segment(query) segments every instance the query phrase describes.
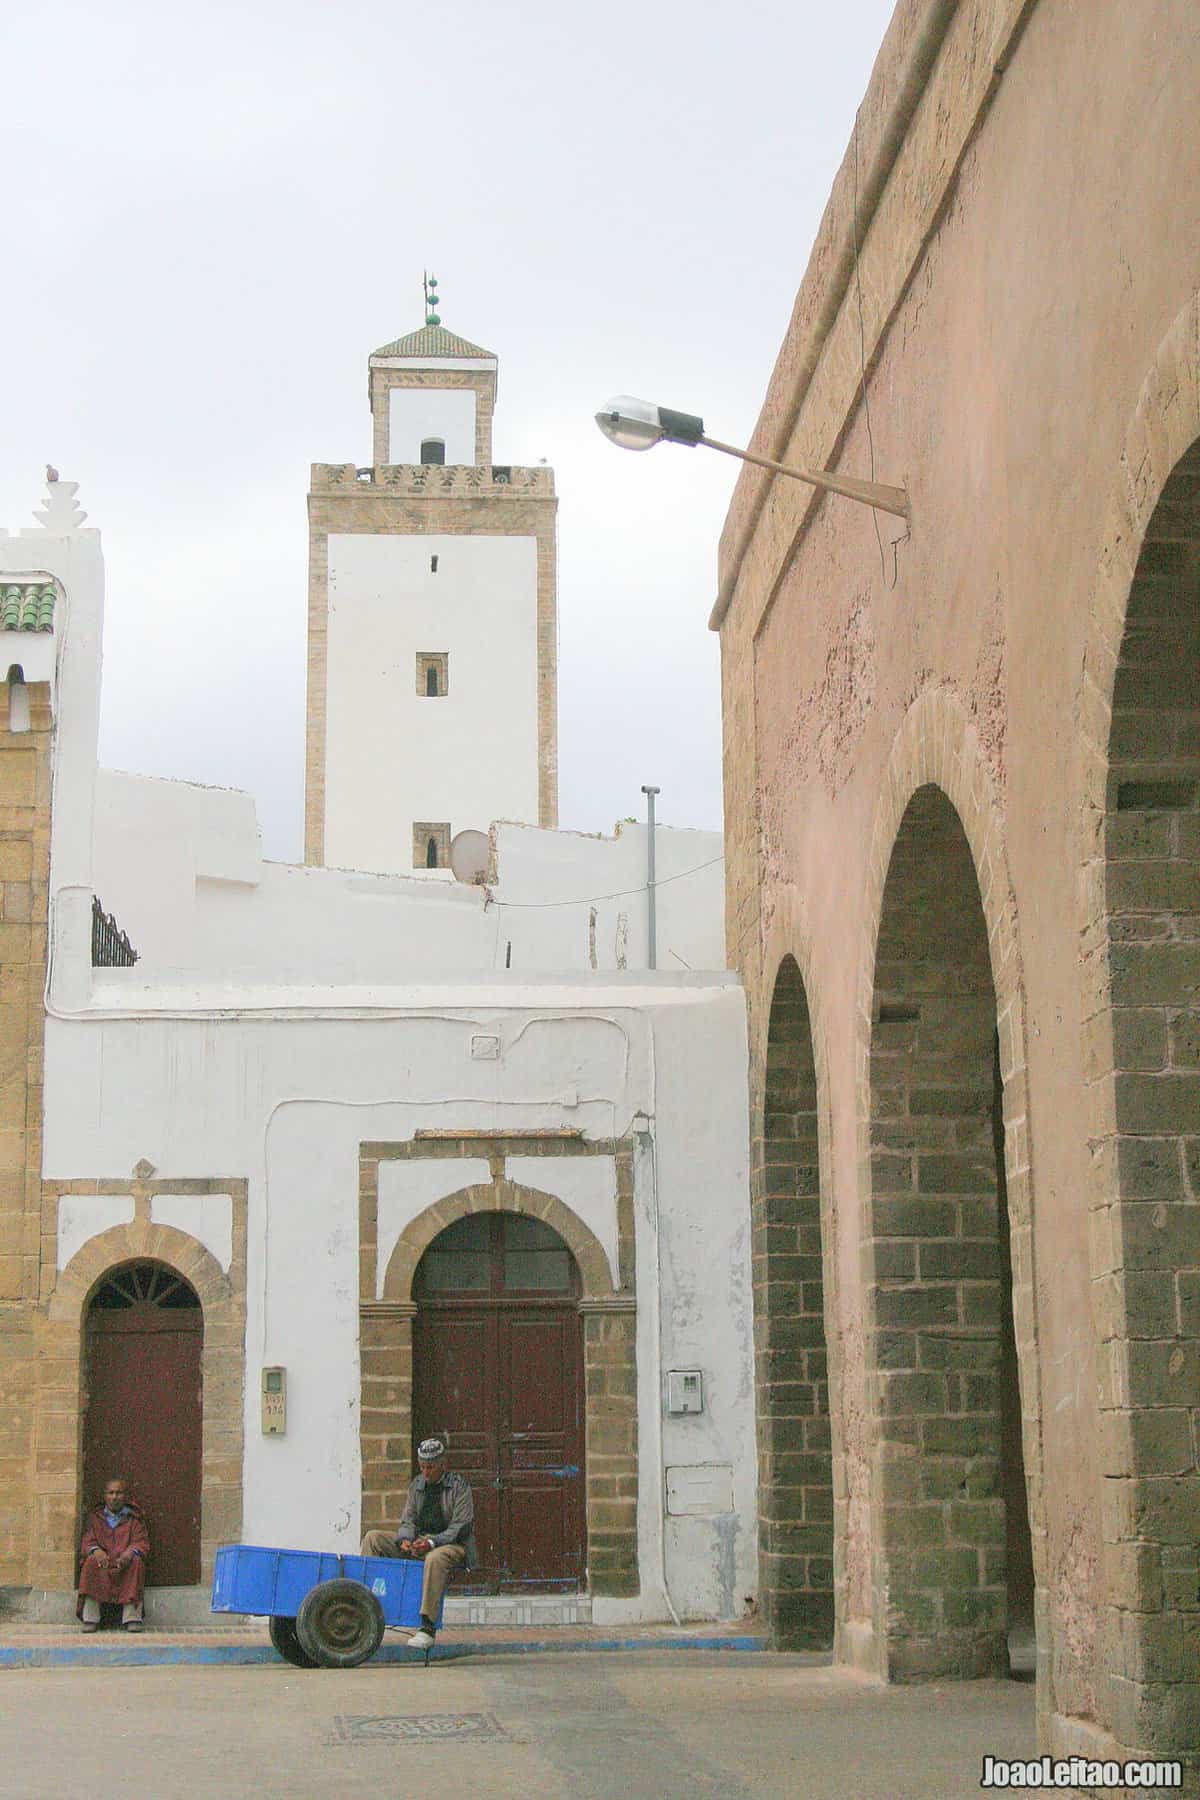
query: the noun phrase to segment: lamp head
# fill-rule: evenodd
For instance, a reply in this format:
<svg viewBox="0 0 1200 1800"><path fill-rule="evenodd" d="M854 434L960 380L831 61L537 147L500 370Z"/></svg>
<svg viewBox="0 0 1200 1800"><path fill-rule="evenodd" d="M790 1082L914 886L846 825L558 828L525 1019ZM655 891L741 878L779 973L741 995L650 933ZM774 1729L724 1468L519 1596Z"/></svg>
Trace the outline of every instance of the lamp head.
<svg viewBox="0 0 1200 1800"><path fill-rule="evenodd" d="M595 416L596 422L605 436L620 447L632 450L646 450L664 439L693 446L702 440L704 427L702 418L658 406L630 396L622 395L610 400Z"/></svg>

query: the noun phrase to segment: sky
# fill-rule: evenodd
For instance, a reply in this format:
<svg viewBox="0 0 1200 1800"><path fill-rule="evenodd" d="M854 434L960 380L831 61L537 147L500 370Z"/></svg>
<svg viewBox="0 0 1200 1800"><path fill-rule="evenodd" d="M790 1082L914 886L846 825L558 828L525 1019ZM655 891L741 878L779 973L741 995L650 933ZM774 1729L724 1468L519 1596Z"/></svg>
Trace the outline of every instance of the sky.
<svg viewBox="0 0 1200 1800"><path fill-rule="evenodd" d="M0 304L0 527L30 525L47 461L80 486L79 501L104 537L107 583L100 759L105 766L247 789L255 795L267 857L301 859L309 463L371 460L365 365L370 351L423 323L422 272L438 275L443 324L500 357L495 460L553 465L559 498L559 824L595 832L644 811L643 782L659 785L658 818L671 825L721 828L719 641L706 625L716 590L716 549L738 465L715 453L667 445L631 456L602 439L591 415L616 392L702 414L713 436L745 445L752 431L834 176L894 0L747 0L723 7L682 0L610 0L606 6L345 1L335 7L256 0L182 8L144 0L63 0L51 10L3 8L0 61L5 73L4 294Z"/></svg>

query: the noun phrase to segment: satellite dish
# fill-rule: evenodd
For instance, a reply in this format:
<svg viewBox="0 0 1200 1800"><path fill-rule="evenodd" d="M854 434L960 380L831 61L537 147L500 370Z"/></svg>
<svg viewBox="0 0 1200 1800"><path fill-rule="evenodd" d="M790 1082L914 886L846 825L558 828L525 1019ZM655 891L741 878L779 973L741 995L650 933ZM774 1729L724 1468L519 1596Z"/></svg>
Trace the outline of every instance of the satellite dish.
<svg viewBox="0 0 1200 1800"><path fill-rule="evenodd" d="M488 833L473 829L463 829L452 838L450 846L450 864L453 874L459 881L480 886L485 882L489 861L490 847Z"/></svg>

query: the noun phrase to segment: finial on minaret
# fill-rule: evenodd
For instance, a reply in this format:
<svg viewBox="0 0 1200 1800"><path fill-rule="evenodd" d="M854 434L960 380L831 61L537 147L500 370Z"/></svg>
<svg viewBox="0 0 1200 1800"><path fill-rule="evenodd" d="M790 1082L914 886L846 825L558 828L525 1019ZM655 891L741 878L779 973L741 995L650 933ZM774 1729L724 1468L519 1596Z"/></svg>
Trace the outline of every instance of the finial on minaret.
<svg viewBox="0 0 1200 1800"><path fill-rule="evenodd" d="M438 284L436 276L425 274L423 278L424 297L426 313L425 324L429 326L435 326L441 323L440 315L437 310L439 299L437 291Z"/></svg>
<svg viewBox="0 0 1200 1800"><path fill-rule="evenodd" d="M34 513L35 518L49 532L64 533L79 530L88 515L79 507L75 498L79 484L75 482L63 482L52 465L46 464L47 499L42 508Z"/></svg>

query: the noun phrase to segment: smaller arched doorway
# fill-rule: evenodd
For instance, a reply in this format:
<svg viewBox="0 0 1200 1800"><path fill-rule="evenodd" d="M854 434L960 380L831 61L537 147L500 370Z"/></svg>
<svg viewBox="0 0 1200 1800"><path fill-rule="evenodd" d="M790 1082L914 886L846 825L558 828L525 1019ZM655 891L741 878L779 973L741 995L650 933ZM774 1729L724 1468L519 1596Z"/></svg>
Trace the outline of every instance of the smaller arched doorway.
<svg viewBox="0 0 1200 1800"><path fill-rule="evenodd" d="M413 1443L435 1432L449 1433L452 1465L469 1478L474 1493L479 1563L471 1584L490 1591L569 1590L579 1587L584 1573L584 1424L579 1270L569 1249L556 1232L535 1217L505 1212L479 1212L460 1219L434 1238L417 1268L413 1290L418 1309L414 1332Z"/></svg>
<svg viewBox="0 0 1200 1800"><path fill-rule="evenodd" d="M83 1454L83 1503L86 1511L100 1499L107 1477L122 1475L146 1515L151 1538L148 1580L153 1585L191 1585L200 1581L203 1311L193 1287L181 1276L161 1262L138 1261L109 1271L95 1290L85 1314Z"/></svg>

